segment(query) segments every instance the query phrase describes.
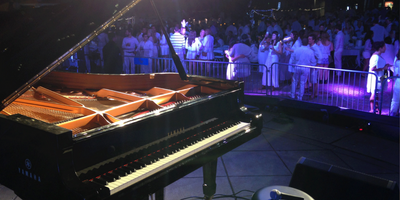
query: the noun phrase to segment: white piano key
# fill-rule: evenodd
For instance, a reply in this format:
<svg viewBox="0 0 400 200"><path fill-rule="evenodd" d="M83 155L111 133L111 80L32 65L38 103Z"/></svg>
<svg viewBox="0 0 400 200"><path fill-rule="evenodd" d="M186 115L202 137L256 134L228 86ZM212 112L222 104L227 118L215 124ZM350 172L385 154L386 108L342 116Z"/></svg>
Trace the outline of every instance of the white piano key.
<svg viewBox="0 0 400 200"><path fill-rule="evenodd" d="M204 139L175 153L168 156L169 157L162 158L158 161L147 166L119 179L105 186L110 189L110 196L136 183L173 165L174 164L199 152L206 148L211 146L221 141L242 131L250 128L250 123L241 122L238 124L221 131L217 131L214 135Z"/></svg>

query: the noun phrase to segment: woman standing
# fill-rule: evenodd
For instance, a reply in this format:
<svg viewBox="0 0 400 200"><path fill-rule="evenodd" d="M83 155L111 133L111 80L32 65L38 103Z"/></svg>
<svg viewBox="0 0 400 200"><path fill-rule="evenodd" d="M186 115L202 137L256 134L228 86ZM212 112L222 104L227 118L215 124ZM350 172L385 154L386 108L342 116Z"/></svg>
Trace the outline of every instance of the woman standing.
<svg viewBox="0 0 400 200"><path fill-rule="evenodd" d="M166 38L165 39L165 34L162 34L162 36L160 42L160 54L163 59L164 57L163 61L162 65L163 65L162 69L160 69L160 73L162 70L166 70L172 68L169 66L171 63L165 59L169 57L169 49Z"/></svg>
<svg viewBox="0 0 400 200"><path fill-rule="evenodd" d="M233 44L233 45L230 49L225 52L226 53L229 60L229 61L235 63L232 65L228 65L227 72L227 79L230 80L236 79L241 79L246 77L250 75L250 68L251 68L249 59L252 53L252 49L250 46L250 42L249 42L247 34L243 34L239 43ZM239 64L241 63L247 63L245 64Z"/></svg>
<svg viewBox="0 0 400 200"><path fill-rule="evenodd" d="M380 76L381 78L384 74L384 70L388 70L389 64L386 64L386 61L380 55L386 51L386 47L384 42L382 41L378 41L380 42L374 42L373 47L375 51L371 57L370 59L369 66L369 72L376 74L376 76L372 74L368 74L367 83L367 92L371 92L370 101L370 110L369 112L373 113L374 111L375 89L381 90L381 83ZM378 80L375 80L377 76Z"/></svg>
<svg viewBox="0 0 400 200"><path fill-rule="evenodd" d="M263 72L264 68L264 66L263 66L266 62L267 57L269 53L269 44L271 39L271 35L266 34L262 41L260 42L258 52L258 58L259 68L259 72Z"/></svg>
<svg viewBox="0 0 400 200"><path fill-rule="evenodd" d="M276 89L274 88L279 88L279 67L277 64L273 65L272 64L276 62L279 62L279 55L282 54L283 48L282 41L281 43L277 30L272 33L271 43L269 47L270 51L265 64L269 70L268 74L266 70L267 69L264 69L262 81L262 85L264 86L268 85L269 86L273 86L272 90ZM267 75L268 76L268 80L266 80Z"/></svg>
<svg viewBox="0 0 400 200"><path fill-rule="evenodd" d="M190 31L188 38L186 41L185 47L187 50L186 59L188 60L195 60L198 54L201 45L200 41L196 38L196 32L194 31ZM196 69L194 69L193 62L191 62L189 61L189 72L192 73L196 73Z"/></svg>
<svg viewBox="0 0 400 200"><path fill-rule="evenodd" d="M325 32L324 31L321 35L321 40L319 41L317 45L319 46L321 53L321 58L319 61L319 67L323 67L328 68L329 66L329 55L330 57L332 50L333 52L333 45L331 41L329 39L329 34ZM325 84L327 80L329 75L329 70L322 70L324 71L319 73L319 79L321 83L323 81Z"/></svg>
<svg viewBox="0 0 400 200"><path fill-rule="evenodd" d="M393 95L391 103L390 111L389 115L391 116L395 116L399 114L399 110L400 94L400 78L396 78L395 81L393 89ZM397 51L397 54L394 60L393 66L394 70L393 75L396 76L400 76L400 51Z"/></svg>
<svg viewBox="0 0 400 200"><path fill-rule="evenodd" d="M373 31L367 31L363 43L364 41L364 50L362 54L364 59L364 64L363 71L367 71L368 70L369 62L371 55L373 41L372 39L374 34Z"/></svg>

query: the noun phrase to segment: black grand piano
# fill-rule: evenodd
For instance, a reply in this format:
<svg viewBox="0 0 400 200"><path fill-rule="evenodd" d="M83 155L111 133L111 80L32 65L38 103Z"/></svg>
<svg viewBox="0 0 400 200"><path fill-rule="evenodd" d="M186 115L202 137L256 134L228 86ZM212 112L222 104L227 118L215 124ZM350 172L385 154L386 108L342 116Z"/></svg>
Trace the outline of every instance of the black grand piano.
<svg viewBox="0 0 400 200"><path fill-rule="evenodd" d="M101 32L106 30L119 19L131 11L139 1L117 1L97 0L68 1L48 7L25 10L22 15L18 10L6 25L8 31L2 34L0 59L2 68L1 81L0 148L0 183L11 189L22 199L143 199L154 192L162 200L162 188L203 165L204 179L203 191L206 197L211 198L215 191L216 158L260 134L262 123L262 117L260 113L249 111L243 104L243 82L222 80L205 77L186 75L178 60L174 59L180 73L130 74L101 74L79 73L58 71L60 65L72 55L80 50ZM13 24L13 20L23 20L20 24Z"/></svg>

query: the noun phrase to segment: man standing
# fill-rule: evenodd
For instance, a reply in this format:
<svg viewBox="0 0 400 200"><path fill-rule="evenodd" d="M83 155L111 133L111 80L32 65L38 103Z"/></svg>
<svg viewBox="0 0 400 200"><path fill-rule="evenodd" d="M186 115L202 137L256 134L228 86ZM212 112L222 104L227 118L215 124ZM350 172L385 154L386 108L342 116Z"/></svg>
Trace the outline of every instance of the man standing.
<svg viewBox="0 0 400 200"><path fill-rule="evenodd" d="M267 33L272 35L272 33L274 30L273 26L272 26L270 21L268 19L266 23L267 27Z"/></svg>
<svg viewBox="0 0 400 200"><path fill-rule="evenodd" d="M318 37L314 34L310 34L308 38L308 41L310 49L314 52L314 55L316 59L316 65L318 64L320 60L322 55L318 45L315 43L317 38ZM312 84L313 89L312 90L311 98L313 98L317 96L318 90L318 84L319 70L315 69L311 69L310 71L311 71L310 81Z"/></svg>
<svg viewBox="0 0 400 200"><path fill-rule="evenodd" d="M289 62L290 64L299 65L305 65L314 66L316 65L316 61L314 53L307 45L308 45L308 38L303 38L302 41L302 46L298 48L295 49L293 54L292 54ZM293 73L292 79L291 98L295 98L296 87L299 81L300 81L300 89L299 93L297 97L298 100L302 100L302 99L304 92L304 86L308 76L310 72L309 68L297 66L289 66L289 71Z"/></svg>
<svg viewBox="0 0 400 200"><path fill-rule="evenodd" d="M104 57L104 71L105 73L116 74L120 74L122 70L122 60L121 56L120 47L115 42L119 39L118 38L115 33L109 33L108 35L109 41L104 47L102 50L102 53Z"/></svg>
<svg viewBox="0 0 400 200"><path fill-rule="evenodd" d="M336 24L335 29L336 36L335 39L335 45L334 60L335 68L338 69L342 69L342 54L344 47L344 33L341 31L342 27L340 24ZM337 74L339 77L341 74L340 70Z"/></svg>
<svg viewBox="0 0 400 200"><path fill-rule="evenodd" d="M210 35L210 29L206 29L205 33L206 35L203 40L200 49L199 54L200 52L200 59L203 60L213 60L214 58L214 54L213 50L214 44L214 37ZM210 64L211 63L206 63L206 74L211 73Z"/></svg>
<svg viewBox="0 0 400 200"><path fill-rule="evenodd" d="M272 22L273 30L278 32L280 38L283 38L283 32L281 28L274 19L273 21L272 19Z"/></svg>
<svg viewBox="0 0 400 200"><path fill-rule="evenodd" d="M128 29L127 29L125 35L126 33L126 36L123 40L122 44L122 48L124 51L124 57L123 72L127 74L131 73L135 73L135 70L134 57L138 49L139 44L137 39L136 38L132 36L132 30Z"/></svg>
<svg viewBox="0 0 400 200"><path fill-rule="evenodd" d="M181 63L184 59L185 47L185 36L179 32L181 32L181 29L177 25L174 29L174 34L171 35L170 38L171 43L176 53L181 61ZM176 71L176 69L166 69L166 71L172 71L170 70ZM184 27L181 28L184 29ZM175 66L174 64L173 66Z"/></svg>
<svg viewBox="0 0 400 200"><path fill-rule="evenodd" d="M153 57L153 43L149 40L149 36L147 34L143 34L142 37L143 39L144 40L139 43L139 56L147 60L148 60L147 65L144 63L143 62L141 66L140 64L140 72L143 73L151 73L152 71L152 61L149 57Z"/></svg>
<svg viewBox="0 0 400 200"><path fill-rule="evenodd" d="M237 28L232 24L228 26L225 31L225 36L228 36L229 31L232 31L233 35L237 35Z"/></svg>
<svg viewBox="0 0 400 200"><path fill-rule="evenodd" d="M383 39L389 35L385 28L383 26L379 25L378 20L379 19L375 19L373 22L374 27L373 25L370 29L374 34L372 39L374 42L383 41L385 40Z"/></svg>

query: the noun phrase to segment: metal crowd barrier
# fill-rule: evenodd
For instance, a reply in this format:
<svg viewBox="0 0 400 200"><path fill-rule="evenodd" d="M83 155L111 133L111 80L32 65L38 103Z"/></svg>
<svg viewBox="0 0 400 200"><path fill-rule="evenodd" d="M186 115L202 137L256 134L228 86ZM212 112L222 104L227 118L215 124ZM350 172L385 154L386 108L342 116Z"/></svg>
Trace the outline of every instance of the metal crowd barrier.
<svg viewBox="0 0 400 200"><path fill-rule="evenodd" d="M387 84L383 84L383 90L379 89L375 90L375 98L371 104L370 100L371 92L367 91L368 77L378 79L375 73L352 70L327 68L311 66L297 66L300 67L308 68L310 72L308 76L302 101L334 106L368 112L371 110L369 105L373 104L373 112L383 114L388 114L390 107L389 99L393 96L393 88L391 85L396 77L391 77L386 80L392 80ZM273 63L271 67L250 63L233 63L216 61L196 60L183 60L182 63L188 74L206 76L223 79L241 80L245 82L245 93L251 95L257 95L278 96L284 98L291 98L291 85L292 75L288 70L289 66L296 66L285 63ZM177 72L172 58L161 58L157 57L147 58L143 58L135 57L136 73L141 73L140 66L147 67L151 67L151 73L168 72ZM233 64L236 70L234 76L227 75L233 72L228 70ZM379 87L377 81L374 86L370 84L369 88L375 88ZM392 90L389 91L385 85L389 85ZM296 86L296 93L299 93L299 86ZM263 77L263 69L266 75ZM264 88L262 82L266 83ZM338 72L342 75L337 76ZM80 66L77 68L86 68Z"/></svg>
<svg viewBox="0 0 400 200"><path fill-rule="evenodd" d="M323 67L293 65L285 63L272 63L272 73L269 73L266 78L272 81L273 76L275 76L275 83L279 83L279 87L273 88L273 84L267 85L267 95L279 96L287 98L291 98L292 87L291 82L292 78L291 74L288 70L289 66L307 68L309 71L305 85L304 95L301 101L304 101L326 105L337 106L346 109L353 109L368 112L371 110L370 106L371 104L370 99L371 95L370 91L367 91L367 84L369 88L378 88L378 82L374 84L367 82L369 76L378 80L378 78L375 73L352 70L327 68ZM380 88L375 91L375 97L372 103L374 112L377 112L378 104L377 98L380 91ZM298 84L296 87L296 94L298 94L300 89ZM274 70L278 69L278 75L274 75Z"/></svg>
<svg viewBox="0 0 400 200"><path fill-rule="evenodd" d="M398 115L399 108L400 94L400 76L393 76L382 80L382 87L384 91L380 93L379 106L379 114L382 115L388 115L393 116Z"/></svg>

